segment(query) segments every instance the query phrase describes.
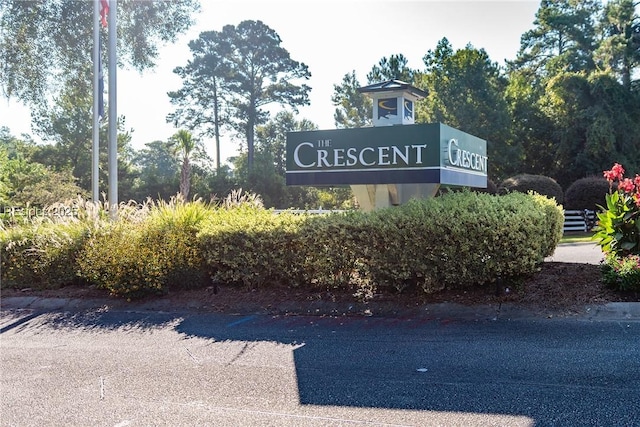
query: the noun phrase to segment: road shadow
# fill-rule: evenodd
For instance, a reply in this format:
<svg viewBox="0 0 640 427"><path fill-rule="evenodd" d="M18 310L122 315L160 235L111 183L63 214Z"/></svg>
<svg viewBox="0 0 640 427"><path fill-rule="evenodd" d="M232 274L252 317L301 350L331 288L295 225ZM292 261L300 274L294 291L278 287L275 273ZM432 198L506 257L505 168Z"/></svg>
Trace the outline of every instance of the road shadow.
<svg viewBox="0 0 640 427"><path fill-rule="evenodd" d="M89 310L75 313L53 312L24 314L3 327L16 333L32 322L46 327L94 330L150 330L160 328L171 328L186 337L198 337L217 342L273 342L292 345L300 405L417 410L477 414L496 414L529 417L537 426L554 425L585 425L632 426L640 419L640 351L635 347L618 352L615 348L620 342L608 338L621 335L620 326L613 322L599 325L599 335L608 339L584 339L593 332L589 322L458 320L454 318L424 316L420 318L277 316L255 315L235 316L212 314L117 312ZM640 328L636 325L622 333L632 334L636 343Z"/></svg>

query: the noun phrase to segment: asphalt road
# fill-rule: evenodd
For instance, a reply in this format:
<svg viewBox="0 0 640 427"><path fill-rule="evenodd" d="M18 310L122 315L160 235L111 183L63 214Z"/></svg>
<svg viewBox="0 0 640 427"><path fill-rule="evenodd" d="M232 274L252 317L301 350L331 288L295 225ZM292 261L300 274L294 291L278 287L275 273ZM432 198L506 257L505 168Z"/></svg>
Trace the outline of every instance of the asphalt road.
<svg viewBox="0 0 640 427"><path fill-rule="evenodd" d="M110 311L100 310L40 312L22 309L4 309L0 316L1 426L446 426L640 426L640 323L639 319L596 321L583 318L466 319L428 314L415 318L269 316Z"/></svg>

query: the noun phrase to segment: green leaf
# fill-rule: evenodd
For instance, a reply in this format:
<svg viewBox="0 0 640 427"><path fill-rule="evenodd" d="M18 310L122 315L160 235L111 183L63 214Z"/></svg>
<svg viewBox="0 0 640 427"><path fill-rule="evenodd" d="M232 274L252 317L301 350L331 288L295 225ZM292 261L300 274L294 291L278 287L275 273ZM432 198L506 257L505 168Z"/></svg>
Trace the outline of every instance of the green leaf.
<svg viewBox="0 0 640 427"><path fill-rule="evenodd" d="M619 200L619 196L617 192L614 193L606 197L607 207L609 211L615 211L617 208L617 204Z"/></svg>

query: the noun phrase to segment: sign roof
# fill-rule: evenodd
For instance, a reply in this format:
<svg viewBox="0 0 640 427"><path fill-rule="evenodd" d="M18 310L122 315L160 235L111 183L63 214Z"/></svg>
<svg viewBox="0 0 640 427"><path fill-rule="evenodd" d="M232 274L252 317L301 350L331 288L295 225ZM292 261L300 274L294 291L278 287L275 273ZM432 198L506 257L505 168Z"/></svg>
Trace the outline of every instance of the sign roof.
<svg viewBox="0 0 640 427"><path fill-rule="evenodd" d="M378 83L377 83L363 87L357 89L361 93L374 93L383 92L402 91L406 91L413 95L417 97L422 98L426 97L428 93L408 83L398 80L390 80Z"/></svg>

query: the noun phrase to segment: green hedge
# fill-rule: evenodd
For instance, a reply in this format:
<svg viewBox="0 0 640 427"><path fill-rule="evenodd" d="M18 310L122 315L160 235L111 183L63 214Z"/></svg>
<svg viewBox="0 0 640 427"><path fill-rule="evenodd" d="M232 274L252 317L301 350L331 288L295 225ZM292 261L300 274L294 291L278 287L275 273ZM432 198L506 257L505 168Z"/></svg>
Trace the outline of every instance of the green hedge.
<svg viewBox="0 0 640 427"><path fill-rule="evenodd" d="M264 286L276 281L282 284L331 287L362 286L394 287L399 290L409 285L418 285L428 293L448 287L480 285L501 277L519 276L533 272L545 257L552 254L562 235L563 213L555 202L543 196L518 193L501 196L465 191L427 200L414 200L405 205L367 213L355 212L317 216L275 215L269 211L258 209L244 209L228 212L202 230L200 236L207 263L215 272L213 277L220 282Z"/></svg>
<svg viewBox="0 0 640 427"><path fill-rule="evenodd" d="M209 284L208 271L196 236L201 225L213 211L202 202L175 202L152 205L147 216L141 221L122 220L112 224L107 224L87 241L79 258L79 274L87 281L114 294L130 298L140 297L149 294L162 294L174 289L198 288Z"/></svg>
<svg viewBox="0 0 640 427"><path fill-rule="evenodd" d="M3 265L0 269L0 281L2 287L15 288L28 288L47 289L56 288L66 285L79 283L76 265L77 255L89 234L89 229L86 223L76 221L65 223L56 223L44 220L12 226L0 231L0 261Z"/></svg>
<svg viewBox="0 0 640 427"><path fill-rule="evenodd" d="M298 257L295 238L299 224L307 217L286 212L278 214L257 206L242 205L240 206L217 210L204 224L199 234L199 243L214 282L252 286L262 286L275 281L295 284L301 279L300 264Z"/></svg>
<svg viewBox="0 0 640 427"><path fill-rule="evenodd" d="M145 214L91 227L52 226L30 229L14 228L3 231L3 286L38 283L42 286L56 286L80 279L121 296L132 298L187 288L207 286L212 282L253 287L268 286L275 283L291 286L379 290L392 289L399 291L408 286L417 286L427 292L453 287L478 286L502 277L516 277L533 272L545 257L552 254L562 235L563 213L554 200L535 194L512 193L503 196L467 191L461 191L425 200L413 200L405 205L366 213L354 211L321 215L300 215L285 211L278 213L247 203L225 208L209 206L199 202L147 205Z"/></svg>
<svg viewBox="0 0 640 427"><path fill-rule="evenodd" d="M545 197L516 193L500 196L469 192L448 194L439 198L428 200L415 200L398 209L382 210L374 213L378 225L371 234L373 249L369 252L373 257L368 260L373 279L377 284L398 285L416 283L428 293L445 288L478 285L493 281L498 277L511 277L532 273L543 259L552 253L562 234L563 213L555 203Z"/></svg>

